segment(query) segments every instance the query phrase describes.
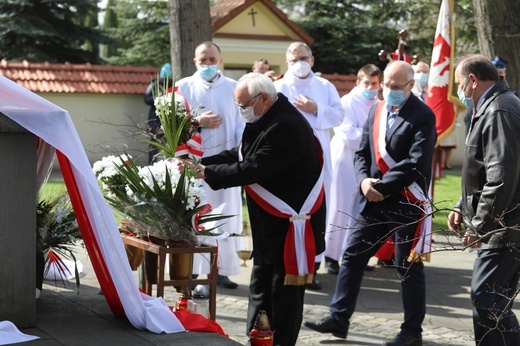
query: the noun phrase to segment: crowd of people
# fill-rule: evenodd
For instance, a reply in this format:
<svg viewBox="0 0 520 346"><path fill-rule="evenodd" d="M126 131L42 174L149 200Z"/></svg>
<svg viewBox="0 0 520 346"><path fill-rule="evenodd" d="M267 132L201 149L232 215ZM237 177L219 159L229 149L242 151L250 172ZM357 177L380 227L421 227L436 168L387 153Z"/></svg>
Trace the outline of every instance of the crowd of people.
<svg viewBox="0 0 520 346"><path fill-rule="evenodd" d="M198 117L205 155L200 162L186 162L204 182L208 199L213 204L227 203L224 214L237 215L223 226L230 233L240 233L242 225L241 187L245 189L253 242L247 330L252 330L259 311L266 310L274 335L274 345L295 345L302 322L305 290L322 288L316 272L323 261L327 273L337 275L336 287L329 309L329 315L318 321L304 321L304 327L346 339L365 270L374 270L367 264L372 256L389 261L400 277L404 319L396 336L384 345L422 345L422 325L426 312L426 284L424 266L432 231L425 206L430 202L434 155L437 142L435 115L426 103L429 66L423 62L413 65L405 61L390 61L383 72L374 64L367 64L358 71L355 88L341 98L333 84L313 73L314 58L311 48L303 42L292 42L286 50L286 73L277 76L263 57L255 61L251 72L236 81L226 77L219 68L222 63L220 48L210 41L199 44L195 51L196 73L177 82L178 90L193 109L204 108ZM520 330L510 302L520 276L520 261L516 260L520 234L511 229L520 222L520 166L520 142L514 134L520 132L520 102L490 60L480 55L471 55L459 62L455 75L460 101L473 110L462 172L463 196L449 217L449 228L461 236L462 244L479 248L473 276L471 297L474 303L475 338L478 345L520 345ZM219 242L218 286L231 289L238 287L229 277L239 273L238 243L234 237ZM197 265L194 276L209 272ZM490 311L504 313L501 319L491 317Z"/></svg>

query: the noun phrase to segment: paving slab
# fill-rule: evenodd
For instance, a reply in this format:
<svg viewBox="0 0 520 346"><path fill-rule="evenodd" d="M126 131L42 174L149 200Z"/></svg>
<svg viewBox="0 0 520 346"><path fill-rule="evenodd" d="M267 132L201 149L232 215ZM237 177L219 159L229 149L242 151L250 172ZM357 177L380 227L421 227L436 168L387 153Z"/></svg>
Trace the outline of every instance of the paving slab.
<svg viewBox="0 0 520 346"><path fill-rule="evenodd" d="M45 282L41 298L37 302L37 321L35 327L21 330L26 333L41 336L40 340L29 342L24 344L52 346L59 345L201 345L243 345L247 343L246 322L251 261L247 261L247 267L242 268L241 275L229 277L240 285L237 289L217 288L217 321L230 338L215 334L201 333L154 334L150 332L137 330L127 321L112 314L103 296L98 293L99 285L84 250L79 247L77 256L87 268L88 273L81 281L79 295L72 280L66 288L51 282ZM440 236L435 236L435 248L440 250L432 255L431 262L426 264L427 289L427 313L423 326L423 345L430 346L474 345L472 338L472 316L469 289L475 252L452 250L451 240ZM378 267L373 272L366 272L357 304L357 309L352 319L347 341L328 334L320 334L302 326L297 345L381 345L383 341L394 336L398 331L403 318L398 280L395 269ZM318 277L322 284L322 290L305 292L304 320L317 320L326 316L335 285L337 276L327 274L322 266L318 272ZM174 305L178 295L173 288L165 288L164 298L167 304ZM135 272L137 281L140 275Z"/></svg>

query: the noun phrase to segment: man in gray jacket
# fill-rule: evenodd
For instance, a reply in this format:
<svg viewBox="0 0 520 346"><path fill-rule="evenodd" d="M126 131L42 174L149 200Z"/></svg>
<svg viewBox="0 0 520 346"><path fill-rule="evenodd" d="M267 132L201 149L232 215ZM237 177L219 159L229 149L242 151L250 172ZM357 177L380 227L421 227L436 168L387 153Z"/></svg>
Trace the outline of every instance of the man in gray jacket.
<svg viewBox="0 0 520 346"><path fill-rule="evenodd" d="M459 97L464 104L475 109L470 125L462 171L462 197L454 210L448 216L448 227L459 234L464 245L479 249L474 266L471 288L475 341L479 346L494 345L520 345L520 327L512 308L520 275L520 188L520 99L510 90L506 81L500 79L496 69L486 56L472 55L464 58L458 65L455 74ZM463 223L465 227L465 233L461 228Z"/></svg>

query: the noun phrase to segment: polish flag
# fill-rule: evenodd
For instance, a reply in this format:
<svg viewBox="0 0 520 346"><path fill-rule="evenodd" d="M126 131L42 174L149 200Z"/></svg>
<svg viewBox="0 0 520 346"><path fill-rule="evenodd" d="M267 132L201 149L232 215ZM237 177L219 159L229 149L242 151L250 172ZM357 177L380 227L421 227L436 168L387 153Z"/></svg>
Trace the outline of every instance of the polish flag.
<svg viewBox="0 0 520 346"><path fill-rule="evenodd" d="M436 117L436 129L439 142L451 133L455 126L456 119L456 115L453 102L456 102L457 96L452 92L454 71L453 62L453 57L454 49L453 45L454 31L452 18L453 16L453 0L443 0L441 4L435 36L430 67L430 71L428 85L428 91L426 101L427 105L432 109Z"/></svg>

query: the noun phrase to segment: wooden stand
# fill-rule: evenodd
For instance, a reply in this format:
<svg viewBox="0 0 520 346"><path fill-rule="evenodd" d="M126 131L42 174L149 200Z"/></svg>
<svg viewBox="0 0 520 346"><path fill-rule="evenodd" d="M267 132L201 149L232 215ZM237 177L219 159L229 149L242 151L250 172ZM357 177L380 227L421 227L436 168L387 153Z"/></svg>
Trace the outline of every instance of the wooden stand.
<svg viewBox="0 0 520 346"><path fill-rule="evenodd" d="M205 285L209 285L210 289L209 308L210 319L215 321L216 315L216 297L217 259L217 247L204 244L188 248L180 248L168 247L152 243L148 241L125 235L121 235L124 244L130 245L138 248L158 255L158 270L157 297L164 297L164 286L191 286L200 284ZM165 276L166 254L172 254L174 253L210 253L210 257L211 269L207 279L170 280L165 280ZM148 295L152 295L152 289L153 285L146 280L146 285L145 290Z"/></svg>

